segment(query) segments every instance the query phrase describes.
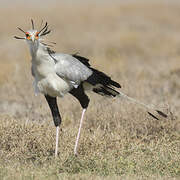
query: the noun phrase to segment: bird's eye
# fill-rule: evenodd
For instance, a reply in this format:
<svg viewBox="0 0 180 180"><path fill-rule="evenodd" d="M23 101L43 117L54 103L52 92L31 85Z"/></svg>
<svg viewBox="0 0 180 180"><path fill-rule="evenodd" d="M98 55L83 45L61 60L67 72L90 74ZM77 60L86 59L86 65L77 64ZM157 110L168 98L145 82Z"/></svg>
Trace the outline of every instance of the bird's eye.
<svg viewBox="0 0 180 180"><path fill-rule="evenodd" d="M38 39L39 37L39 33L38 31L35 35L35 39Z"/></svg>
<svg viewBox="0 0 180 180"><path fill-rule="evenodd" d="M39 36L39 32L37 32L35 36L36 36L37 39Z"/></svg>
<svg viewBox="0 0 180 180"><path fill-rule="evenodd" d="M27 32L26 34L26 38L29 39L30 39L30 36Z"/></svg>

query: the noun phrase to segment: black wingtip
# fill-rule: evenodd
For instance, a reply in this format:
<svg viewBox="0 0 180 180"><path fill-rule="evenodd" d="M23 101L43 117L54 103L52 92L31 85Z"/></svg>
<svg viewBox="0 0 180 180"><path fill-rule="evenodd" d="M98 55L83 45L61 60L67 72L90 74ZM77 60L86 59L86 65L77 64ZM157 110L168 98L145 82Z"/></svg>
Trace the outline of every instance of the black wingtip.
<svg viewBox="0 0 180 180"><path fill-rule="evenodd" d="M118 88L121 88L121 85L118 83L112 80L111 81L112 85Z"/></svg>
<svg viewBox="0 0 180 180"><path fill-rule="evenodd" d="M154 118L154 119L159 120L156 116L149 112L147 113Z"/></svg>
<svg viewBox="0 0 180 180"><path fill-rule="evenodd" d="M162 111L156 110L157 113L165 118L169 117L166 115L168 114L163 113Z"/></svg>

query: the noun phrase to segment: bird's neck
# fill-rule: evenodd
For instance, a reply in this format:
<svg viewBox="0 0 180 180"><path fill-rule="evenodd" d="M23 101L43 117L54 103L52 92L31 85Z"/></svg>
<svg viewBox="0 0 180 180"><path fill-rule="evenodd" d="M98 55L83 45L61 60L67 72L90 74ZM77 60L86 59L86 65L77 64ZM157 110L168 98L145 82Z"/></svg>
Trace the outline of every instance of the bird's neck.
<svg viewBox="0 0 180 180"><path fill-rule="evenodd" d="M29 45L30 51L32 58L33 59L35 59L39 56L43 55L47 55L48 54L47 47L41 43L39 42L32 44Z"/></svg>

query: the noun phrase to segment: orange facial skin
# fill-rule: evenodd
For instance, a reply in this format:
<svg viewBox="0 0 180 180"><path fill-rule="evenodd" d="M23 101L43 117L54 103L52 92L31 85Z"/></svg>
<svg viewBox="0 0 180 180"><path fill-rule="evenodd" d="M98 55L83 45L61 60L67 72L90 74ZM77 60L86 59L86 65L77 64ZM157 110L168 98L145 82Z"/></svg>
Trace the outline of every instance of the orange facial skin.
<svg viewBox="0 0 180 180"><path fill-rule="evenodd" d="M26 34L26 39L30 40L30 35L27 31Z"/></svg>
<svg viewBox="0 0 180 180"><path fill-rule="evenodd" d="M24 34L26 35L26 39L30 40L31 39L31 35L27 32ZM39 37L39 32L37 32L35 36L36 41Z"/></svg>
<svg viewBox="0 0 180 180"><path fill-rule="evenodd" d="M39 37L39 32L37 32L35 36L35 39L38 39Z"/></svg>

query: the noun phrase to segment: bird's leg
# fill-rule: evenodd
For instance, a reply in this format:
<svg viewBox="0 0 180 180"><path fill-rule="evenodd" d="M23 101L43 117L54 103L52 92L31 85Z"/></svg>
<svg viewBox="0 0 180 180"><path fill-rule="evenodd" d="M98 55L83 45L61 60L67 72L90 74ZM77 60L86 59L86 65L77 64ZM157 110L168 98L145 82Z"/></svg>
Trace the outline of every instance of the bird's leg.
<svg viewBox="0 0 180 180"><path fill-rule="evenodd" d="M56 129L56 141L55 152L55 156L56 158L58 153L58 149L59 135L59 126L57 126Z"/></svg>
<svg viewBox="0 0 180 180"><path fill-rule="evenodd" d="M45 97L51 110L51 112L53 117L54 123L56 127L56 144L55 153L55 157L57 157L58 151L59 134L59 129L61 122L61 118L58 107L57 102L57 101L56 97L52 97L48 95L45 95Z"/></svg>
<svg viewBox="0 0 180 180"><path fill-rule="evenodd" d="M76 140L74 150L74 154L77 155L77 148L79 140L81 129L83 121L84 115L86 111L86 109L83 109L81 117L80 122L79 128Z"/></svg>
<svg viewBox="0 0 180 180"><path fill-rule="evenodd" d="M79 88L76 88L72 89L69 93L73 95L76 99L77 98L81 105L81 106L83 109L81 117L80 122L79 128L76 140L74 150L74 154L77 155L77 149L80 136L80 133L83 121L84 115L86 111L90 100L89 99L87 95L85 94L82 84L79 86L77 87Z"/></svg>

